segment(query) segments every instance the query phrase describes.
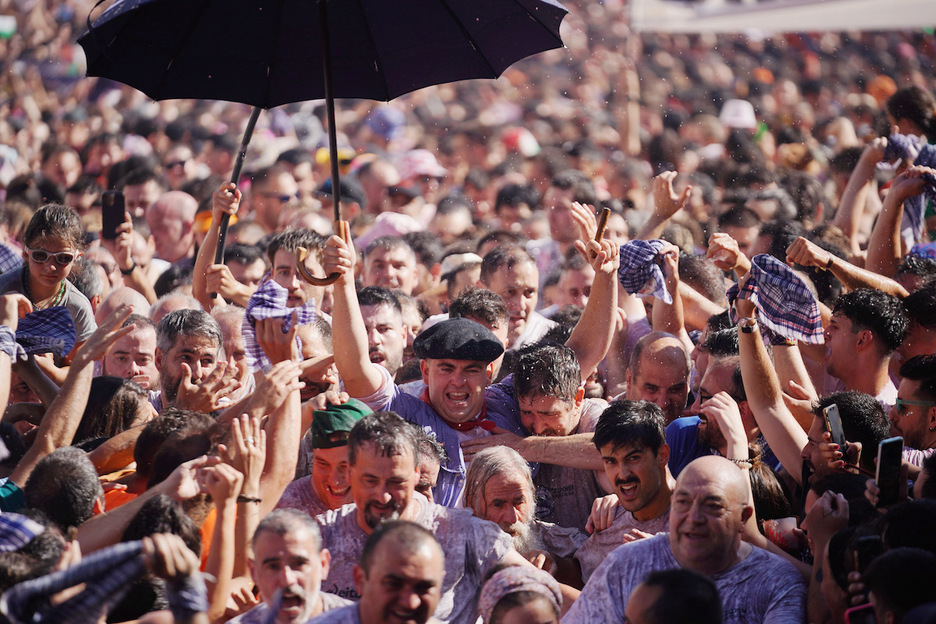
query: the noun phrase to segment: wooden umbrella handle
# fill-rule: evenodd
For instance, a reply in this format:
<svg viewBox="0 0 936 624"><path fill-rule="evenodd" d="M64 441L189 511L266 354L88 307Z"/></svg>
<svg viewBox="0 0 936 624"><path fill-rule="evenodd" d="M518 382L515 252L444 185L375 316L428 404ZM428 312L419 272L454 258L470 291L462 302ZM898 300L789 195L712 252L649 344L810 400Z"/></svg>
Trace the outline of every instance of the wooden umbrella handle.
<svg viewBox="0 0 936 624"><path fill-rule="evenodd" d="M299 275L305 280L311 284L317 286L326 286L334 283L340 276L339 272L333 273L325 277L316 277L310 272L305 263L305 260L308 254L308 250L303 247L299 247L296 251L296 268ZM346 221L338 220L333 223L335 233L342 238L347 239L346 232Z"/></svg>
<svg viewBox="0 0 936 624"><path fill-rule="evenodd" d="M603 239L607 225L608 220L611 212L609 208L603 208L599 217L597 227L595 238L595 242L601 243Z"/></svg>

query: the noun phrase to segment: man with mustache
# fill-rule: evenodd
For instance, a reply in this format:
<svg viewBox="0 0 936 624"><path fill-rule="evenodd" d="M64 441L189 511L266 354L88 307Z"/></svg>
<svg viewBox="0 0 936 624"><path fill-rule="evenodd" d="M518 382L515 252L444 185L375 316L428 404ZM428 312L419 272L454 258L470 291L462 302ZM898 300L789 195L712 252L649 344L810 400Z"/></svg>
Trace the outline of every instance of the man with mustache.
<svg viewBox="0 0 936 624"><path fill-rule="evenodd" d="M350 481L354 503L318 516L324 541L332 554L330 569L322 584L322 590L353 599L360 598L355 570L362 558L366 540L384 521L407 520L431 530L438 540L445 555L445 573L435 617L445 622L472 624L477 620L476 597L486 574L498 564L531 565L513 549L510 538L494 524L473 516L469 510L448 508L430 502L414 491L419 478L416 430L394 412L379 412L363 417L351 430L349 439Z"/></svg>
<svg viewBox="0 0 936 624"><path fill-rule="evenodd" d="M667 531L669 526L668 514L673 485L666 469L670 447L666 444L663 412L656 404L646 401L622 401L614 401L602 414L595 429L594 442L602 457L606 476L613 486L617 500L612 523L605 528L598 528L574 556L581 566L582 579L586 582L597 567L613 549L636 537Z"/></svg>
<svg viewBox="0 0 936 624"><path fill-rule="evenodd" d="M251 574L264 602L258 606L232 620L231 624L304 624L317 615L350 604L349 600L320 591L321 580L328 573L330 557L329 551L323 548L320 532L314 520L306 512L290 509L276 509L261 521L254 534L252 544L254 556L249 563ZM271 610L277 610L271 619Z"/></svg>

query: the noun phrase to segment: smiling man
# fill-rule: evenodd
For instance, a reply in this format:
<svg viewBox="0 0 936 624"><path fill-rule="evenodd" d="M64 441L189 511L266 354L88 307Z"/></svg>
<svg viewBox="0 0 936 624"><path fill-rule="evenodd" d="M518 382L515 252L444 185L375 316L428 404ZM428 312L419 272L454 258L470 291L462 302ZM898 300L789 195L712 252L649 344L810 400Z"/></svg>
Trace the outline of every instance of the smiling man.
<svg viewBox="0 0 936 624"><path fill-rule="evenodd" d="M316 621L322 624L425 624L433 615L440 601L444 572L445 555L433 534L417 524L403 521L390 521L384 523L373 532L365 544L360 563L354 567L355 585L362 598L358 604L334 611Z"/></svg>
<svg viewBox="0 0 936 624"><path fill-rule="evenodd" d="M302 510L312 516L316 516L327 511L352 502L348 473L348 435L354 424L371 411L368 407L359 401L352 399L340 405L329 405L327 409L314 411L310 430L312 454L311 461L311 474L290 483L277 504L277 508L290 508Z"/></svg>
<svg viewBox="0 0 936 624"><path fill-rule="evenodd" d="M583 579L586 583L599 564L635 530L643 533L654 534L666 531L669 526L669 510L672 487L666 468L670 450L665 439L663 414L659 407L647 401L615 401L603 412L595 429L594 444L601 454L606 475L619 502L613 522L607 528L595 532L575 555L581 566Z"/></svg>
<svg viewBox="0 0 936 624"><path fill-rule="evenodd" d="M683 568L706 575L714 581L720 594L727 622L749 623L758 622L773 624L803 622L805 617L806 587L802 577L792 564L777 556L741 540L744 522L755 512L748 502L747 473L724 458L710 456L697 459L686 468L677 480L669 513L669 533L623 545L608 556L591 577L581 595L563 619L563 624L596 623L623 621L630 594L650 571Z"/></svg>
<svg viewBox="0 0 936 624"><path fill-rule="evenodd" d="M322 586L323 590L344 597L360 600L361 613L381 602L371 594L373 577L361 575L368 537L379 531L383 523L401 520L413 522L433 532L445 554L445 576L440 586L436 617L444 622L472 624L477 620L476 598L486 574L499 563L531 565L512 548L511 539L494 524L476 517L467 509L451 509L430 502L414 491L419 478L416 429L393 412L378 412L364 417L351 430L348 445L349 451L351 490L354 503L318 516L324 541L332 553L332 563ZM402 621L397 614L383 621ZM391 580L385 589L398 584Z"/></svg>

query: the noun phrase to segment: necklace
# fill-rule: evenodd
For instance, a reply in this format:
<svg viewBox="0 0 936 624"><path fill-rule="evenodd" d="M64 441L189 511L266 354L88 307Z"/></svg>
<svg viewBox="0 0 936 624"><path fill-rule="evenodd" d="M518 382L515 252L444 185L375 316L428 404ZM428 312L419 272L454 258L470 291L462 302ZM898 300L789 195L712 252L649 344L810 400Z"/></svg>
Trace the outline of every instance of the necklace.
<svg viewBox="0 0 936 624"><path fill-rule="evenodd" d="M34 299L29 286L29 274L28 265L24 266L21 282L24 293L33 304L34 308L38 310L57 306L61 305L64 299L66 287L63 279L60 284L59 289L48 304L41 306Z"/></svg>

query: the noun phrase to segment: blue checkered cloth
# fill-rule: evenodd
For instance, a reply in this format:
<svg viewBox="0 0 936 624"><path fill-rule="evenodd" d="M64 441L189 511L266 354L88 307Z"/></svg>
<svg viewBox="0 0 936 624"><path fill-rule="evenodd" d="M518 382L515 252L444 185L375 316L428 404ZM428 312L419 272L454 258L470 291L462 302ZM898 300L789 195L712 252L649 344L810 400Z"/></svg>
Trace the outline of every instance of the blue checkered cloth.
<svg viewBox="0 0 936 624"><path fill-rule="evenodd" d="M142 556L142 541L122 543L90 554L74 566L51 574L17 584L0 596L0 613L13 624L53 623L58 624L84 624L96 622L102 614L121 599L135 580L141 577L146 568ZM48 602L54 594L80 583L86 583L85 590L61 604L53 605Z"/></svg>
<svg viewBox="0 0 936 624"><path fill-rule="evenodd" d="M904 161L919 166L936 168L936 145L928 145L925 138L909 135L893 134L888 139L888 144L884 151L883 162L879 164L879 168L894 168ZM925 213L927 204L936 205L936 175L928 173L922 175L927 184L922 195L911 197L904 202L904 210L901 226L901 232L908 231L913 243L919 243L923 238Z"/></svg>
<svg viewBox="0 0 936 624"><path fill-rule="evenodd" d="M34 538L44 532L45 527L37 522L25 516L15 513L2 513L0 517L0 552L9 552L17 550L25 546Z"/></svg>
<svg viewBox="0 0 936 624"><path fill-rule="evenodd" d="M653 296L661 299L668 304L672 304L672 298L665 287L664 274L657 261L660 252L666 244L665 241L659 240L646 241L642 240L631 240L620 246L620 262L618 274L620 284L628 294L635 294L640 297Z"/></svg>
<svg viewBox="0 0 936 624"><path fill-rule="evenodd" d="M913 247L908 255L913 255L936 260L936 242L929 242L931 243L918 244Z"/></svg>
<svg viewBox="0 0 936 624"><path fill-rule="evenodd" d="M732 320L738 320L734 311L734 302L739 298L752 301L757 308L759 320L768 336L772 334L813 344L822 344L824 340L819 307L815 297L802 280L792 269L769 254L760 254L752 258L749 278L741 289L736 283L729 290L727 294Z"/></svg>
<svg viewBox="0 0 936 624"><path fill-rule="evenodd" d="M70 311L64 306L57 306L31 312L19 320L16 333L16 341L23 349L26 354L38 354L50 352L62 357L68 355L74 347L76 342L76 330Z"/></svg>
<svg viewBox="0 0 936 624"><path fill-rule="evenodd" d="M0 245L0 274L10 272L12 272L21 268L23 263L22 254L5 245Z"/></svg>
<svg viewBox="0 0 936 624"><path fill-rule="evenodd" d="M273 318L284 318L283 333L287 332L291 329L293 312L297 313L297 325L306 325L315 321L318 316L314 301L309 301L300 307L287 308L288 291L271 279L267 279L251 297L248 303L242 329L246 360L252 372L260 371L267 372L273 365L256 340L256 321ZM301 350L301 342L297 341Z"/></svg>

